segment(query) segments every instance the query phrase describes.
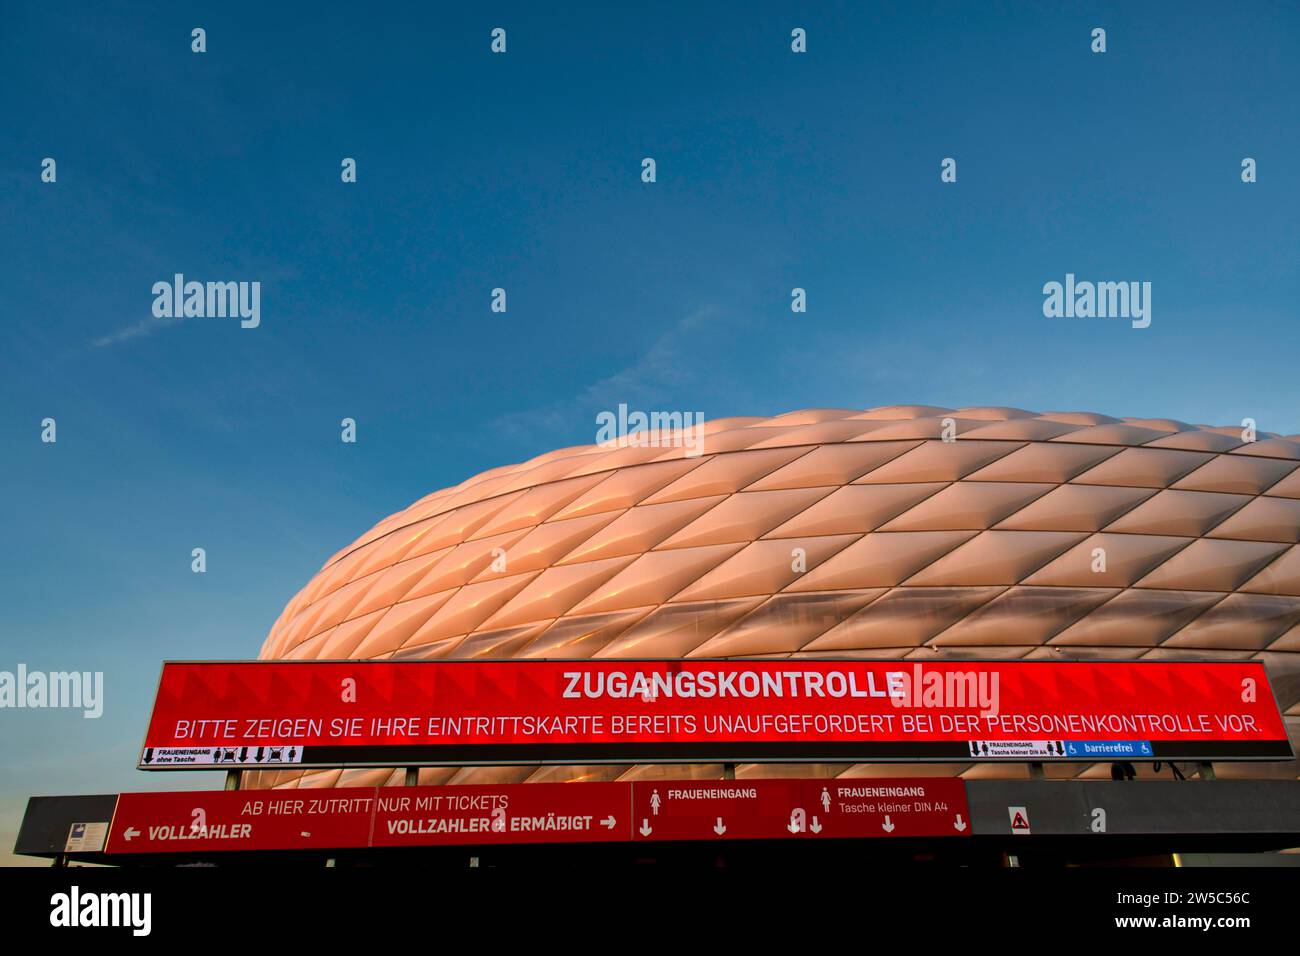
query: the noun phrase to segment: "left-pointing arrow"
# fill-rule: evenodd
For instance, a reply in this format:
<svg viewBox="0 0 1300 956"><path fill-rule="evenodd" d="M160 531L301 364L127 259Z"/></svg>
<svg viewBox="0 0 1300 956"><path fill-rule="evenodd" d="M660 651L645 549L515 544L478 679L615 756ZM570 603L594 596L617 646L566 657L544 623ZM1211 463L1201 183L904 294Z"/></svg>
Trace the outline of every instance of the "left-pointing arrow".
<svg viewBox="0 0 1300 956"><path fill-rule="evenodd" d="M124 839L129 842L131 840L136 836L140 836L141 831L129 826L124 832Z"/></svg>

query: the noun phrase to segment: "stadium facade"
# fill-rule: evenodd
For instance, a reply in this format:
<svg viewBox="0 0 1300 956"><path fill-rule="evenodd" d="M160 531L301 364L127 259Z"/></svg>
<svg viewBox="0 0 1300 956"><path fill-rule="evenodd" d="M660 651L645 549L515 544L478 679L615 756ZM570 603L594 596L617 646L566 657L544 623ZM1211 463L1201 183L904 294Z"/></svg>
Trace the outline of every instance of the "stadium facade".
<svg viewBox="0 0 1300 956"><path fill-rule="evenodd" d="M814 409L771 417L715 419L684 441L663 432L618 443L567 448L472 477L385 519L331 559L285 608L262 647L262 659L849 657L885 659L1258 659L1264 661L1294 744L1300 734L1300 438L1158 419L1122 419L1082 412L1037 414L1013 408L898 406L863 410ZM723 764L423 769L421 784L723 777ZM247 772L245 787L367 786L402 783L403 769ZM891 776L900 768L867 764L739 765L736 776ZM907 774L1024 777L1026 765L909 765ZM1300 766L1287 762L1220 765L1219 776L1296 778ZM1110 777L1109 764L1048 766L1048 776Z"/></svg>

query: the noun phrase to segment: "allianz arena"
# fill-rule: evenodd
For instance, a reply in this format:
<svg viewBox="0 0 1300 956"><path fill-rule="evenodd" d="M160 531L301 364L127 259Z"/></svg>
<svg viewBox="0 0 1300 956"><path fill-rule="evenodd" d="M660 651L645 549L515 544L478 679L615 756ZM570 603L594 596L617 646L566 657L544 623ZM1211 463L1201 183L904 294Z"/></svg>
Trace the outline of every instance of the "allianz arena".
<svg viewBox="0 0 1300 956"><path fill-rule="evenodd" d="M767 418L725 418L705 424L703 450L659 436L657 445L571 447L479 474L386 518L339 553L289 602L262 647L262 659L818 657L1057 659L1257 659L1264 660L1294 743L1300 735L1300 436L1260 435L1246 443L1240 427L1207 427L1165 419L1121 419L1081 412L1037 414L1013 408L896 406L866 410L814 409ZM722 764L680 766L596 766L421 769L421 784L724 776ZM244 786L369 786L403 781L400 769L247 773ZM741 764L736 776L897 776L897 765L837 764L786 766ZM909 775L1026 776L1027 765L909 764ZM1298 776L1293 762L1220 764L1218 776ZM1109 765L1054 764L1048 776L1110 777Z"/></svg>

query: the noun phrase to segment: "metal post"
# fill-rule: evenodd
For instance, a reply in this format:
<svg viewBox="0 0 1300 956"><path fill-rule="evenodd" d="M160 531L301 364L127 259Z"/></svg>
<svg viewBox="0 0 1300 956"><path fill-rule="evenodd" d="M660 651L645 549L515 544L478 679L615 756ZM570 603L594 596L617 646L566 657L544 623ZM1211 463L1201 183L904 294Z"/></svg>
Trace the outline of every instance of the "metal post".
<svg viewBox="0 0 1300 956"><path fill-rule="evenodd" d="M1200 762L1198 765L1201 779L1206 780L1215 780L1216 776L1212 762Z"/></svg>
<svg viewBox="0 0 1300 956"><path fill-rule="evenodd" d="M229 770L227 772L224 789L228 791L236 791L241 789L242 779L242 771L238 770Z"/></svg>
<svg viewBox="0 0 1300 956"><path fill-rule="evenodd" d="M1039 780L1045 779L1044 765L1040 762L1031 762L1029 765L1029 773L1030 779Z"/></svg>
<svg viewBox="0 0 1300 956"><path fill-rule="evenodd" d="M731 780L735 779L735 763L725 763L723 770L723 779Z"/></svg>
<svg viewBox="0 0 1300 956"><path fill-rule="evenodd" d="M418 786L418 768L414 767L408 767L405 771L404 785L409 787Z"/></svg>

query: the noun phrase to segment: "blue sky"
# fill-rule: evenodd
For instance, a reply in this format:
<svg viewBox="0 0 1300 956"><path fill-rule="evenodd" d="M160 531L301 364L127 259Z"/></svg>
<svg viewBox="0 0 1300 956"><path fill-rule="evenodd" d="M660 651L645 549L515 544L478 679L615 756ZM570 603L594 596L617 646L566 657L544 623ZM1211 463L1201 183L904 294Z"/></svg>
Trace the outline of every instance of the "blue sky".
<svg viewBox="0 0 1300 956"><path fill-rule="evenodd" d="M253 657L282 606L330 555L387 514L478 471L595 438L595 415L618 404L719 416L830 406L1001 404L1233 424L1250 415L1264 431L1298 433L1300 116L1300 8L1292 4L902 3L567 5L14 2L0 38L0 287L5 347L0 350L0 668L104 670L107 712L95 722L64 711L0 711L0 854L7 852L27 794L214 785L211 775L144 775L132 769L161 659ZM262 282L261 327L211 317L153 323L151 286L180 272L193 279ZM1043 317L1043 284L1070 273L1092 280L1152 282L1152 323ZM507 29L507 54L489 53L489 30ZM790 313L793 286L807 288L808 313ZM508 313L489 311L490 289L507 289ZM338 440L342 417L357 419L357 444ZM357 158L358 182L340 182L341 158ZM794 26L808 30L808 53L789 51ZM942 158L958 160L957 183L939 182ZM1107 53L1090 53L1090 30L1107 29ZM43 418L58 420L58 443L39 441ZM190 572L193 547L207 549L208 573ZM1241 183L1240 162L1257 159L1258 183ZM193 27L206 28L208 52L190 52ZM658 182L640 182L644 156L656 158ZM45 156L57 159L57 183L39 180Z"/></svg>

